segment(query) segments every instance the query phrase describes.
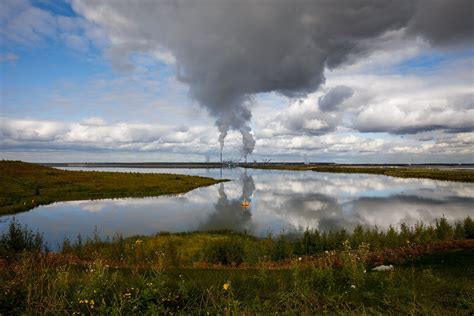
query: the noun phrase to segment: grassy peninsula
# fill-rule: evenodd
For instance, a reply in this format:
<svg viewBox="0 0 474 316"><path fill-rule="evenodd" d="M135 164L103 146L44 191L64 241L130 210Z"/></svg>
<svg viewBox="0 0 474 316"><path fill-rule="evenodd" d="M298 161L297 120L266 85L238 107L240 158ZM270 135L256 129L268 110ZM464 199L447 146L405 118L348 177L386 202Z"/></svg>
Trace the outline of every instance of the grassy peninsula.
<svg viewBox="0 0 474 316"><path fill-rule="evenodd" d="M16 161L0 161L0 215L10 214L28 210L39 205L49 204L53 202L90 199L155 196L169 194L183 193L199 187L211 185L223 181L204 177L170 174L152 174L82 171L66 171L35 164Z"/></svg>
<svg viewBox="0 0 474 316"><path fill-rule="evenodd" d="M474 182L474 170L464 169L443 169L424 167L404 167L382 166L368 166L346 165L292 165L282 163L284 164L273 164L253 166L252 164L247 164L246 167L251 168L267 169L286 170L309 170L317 172L344 173L354 173L377 174L395 177L410 178L426 178L435 180L464 182Z"/></svg>

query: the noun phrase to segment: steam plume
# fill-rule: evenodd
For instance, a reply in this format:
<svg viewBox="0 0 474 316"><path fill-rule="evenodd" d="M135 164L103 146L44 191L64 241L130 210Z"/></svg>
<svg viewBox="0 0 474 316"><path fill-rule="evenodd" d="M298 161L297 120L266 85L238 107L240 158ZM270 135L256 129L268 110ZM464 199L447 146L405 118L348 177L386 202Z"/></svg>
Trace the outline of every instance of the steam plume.
<svg viewBox="0 0 474 316"><path fill-rule="evenodd" d="M391 30L405 29L407 36L424 36L433 46L472 43L474 25L471 0L398 0L343 0L337 1L317 0L271 1L237 0L176 1L72 0L75 10L102 27L114 42L107 53L117 68L130 69L129 55L135 53L153 53L166 51L174 56L178 67L177 79L189 85L191 95L215 117L222 151L228 130L236 130L242 134L242 153L244 158L254 150L255 143L250 126L251 113L249 109L252 105L250 97L256 93L277 92L290 97L300 97L316 90L324 81L324 70L335 68L356 58L367 54L370 48L360 44Z"/></svg>

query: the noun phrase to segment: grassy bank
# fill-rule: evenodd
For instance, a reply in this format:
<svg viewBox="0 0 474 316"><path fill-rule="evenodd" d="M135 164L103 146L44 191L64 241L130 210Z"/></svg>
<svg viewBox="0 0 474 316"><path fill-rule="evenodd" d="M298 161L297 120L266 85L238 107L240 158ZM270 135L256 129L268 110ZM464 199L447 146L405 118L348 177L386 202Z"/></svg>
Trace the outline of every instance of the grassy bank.
<svg viewBox="0 0 474 316"><path fill-rule="evenodd" d="M359 227L353 232L342 231L328 232L307 231L300 239L278 236L261 239L233 232L218 232L179 234L162 234L148 237L116 238L108 243L94 238L87 240L65 241L61 253L46 253L41 245L41 237L14 223L10 224L10 231L0 239L0 312L31 313L127 314L134 313L154 314L161 313L186 314L276 313L295 314L307 313L406 314L468 314L474 310L474 289L472 283L474 275L474 222L469 218L452 226L442 218L433 226L402 227L385 232ZM371 269L381 264L393 264L393 271L376 272Z"/></svg>
<svg viewBox="0 0 474 316"><path fill-rule="evenodd" d="M346 173L354 173L377 174L396 177L409 178L425 178L437 180L463 182L474 182L474 170L462 169L444 169L424 168L412 167L414 168L394 167L375 167L357 166L335 165L323 165L319 166L311 165L287 165L283 164L279 165L275 164L276 165L260 165L254 168L265 169L288 170L309 170L317 172ZM255 167L249 164L247 168L253 168Z"/></svg>
<svg viewBox="0 0 474 316"><path fill-rule="evenodd" d="M129 197L158 196L158 195L184 193L198 187L211 185L222 181L203 177L169 174L151 174L81 171L65 171L39 165L17 161L0 161L0 215L9 214L24 211L40 205L61 201Z"/></svg>

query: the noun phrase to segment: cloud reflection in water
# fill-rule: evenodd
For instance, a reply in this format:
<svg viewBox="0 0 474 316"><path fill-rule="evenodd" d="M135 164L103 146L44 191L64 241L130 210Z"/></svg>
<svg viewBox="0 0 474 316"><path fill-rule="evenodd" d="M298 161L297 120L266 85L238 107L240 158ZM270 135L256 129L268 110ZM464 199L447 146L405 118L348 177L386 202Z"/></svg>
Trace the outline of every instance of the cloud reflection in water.
<svg viewBox="0 0 474 316"><path fill-rule="evenodd" d="M270 230L274 233L299 231L308 227L323 230L344 228L351 230L358 224L369 226L376 225L382 229L402 223L413 224L418 222L431 223L437 218L443 216L452 221L473 215L474 201L474 184L436 181L425 179L405 179L375 175L353 174L338 174L307 172L230 169L225 171L224 177L235 180L210 187L200 188L182 195L136 199L116 199L54 203L14 216L21 222L33 229L44 233L47 241L54 246L65 237L73 239L80 233L85 237L91 234L96 225L102 236L120 233L125 236L152 234L161 231L180 232L200 230L230 229L244 231L259 236L265 236ZM192 170L193 174L219 177L220 170ZM5 230L12 215L0 218L0 231ZM241 204L244 199L250 201L250 209L244 209ZM190 173L185 169L172 171L178 173Z"/></svg>

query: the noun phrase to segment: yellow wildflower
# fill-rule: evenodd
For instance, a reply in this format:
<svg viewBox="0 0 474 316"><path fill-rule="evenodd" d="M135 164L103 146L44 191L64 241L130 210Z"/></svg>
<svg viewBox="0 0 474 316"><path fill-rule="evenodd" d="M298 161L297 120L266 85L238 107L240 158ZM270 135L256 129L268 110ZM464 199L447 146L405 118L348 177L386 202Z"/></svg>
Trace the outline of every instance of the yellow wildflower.
<svg viewBox="0 0 474 316"><path fill-rule="evenodd" d="M92 305L96 304L95 303L94 300L91 300L90 303Z"/></svg>
<svg viewBox="0 0 474 316"><path fill-rule="evenodd" d="M87 304L90 302L86 299L85 301L84 299L84 303Z"/></svg>
<svg viewBox="0 0 474 316"><path fill-rule="evenodd" d="M223 289L227 291L228 290L230 289L231 285L230 286L230 281L229 281L225 283L224 282Z"/></svg>

